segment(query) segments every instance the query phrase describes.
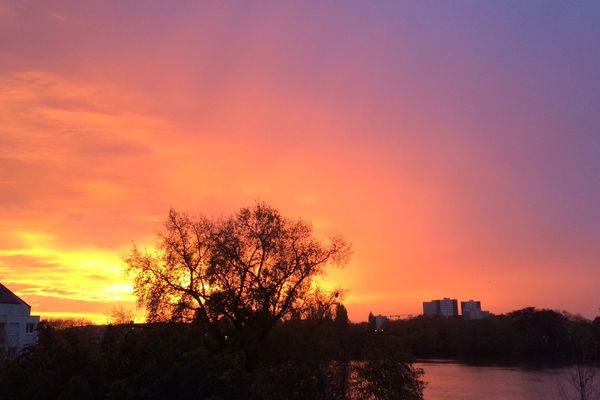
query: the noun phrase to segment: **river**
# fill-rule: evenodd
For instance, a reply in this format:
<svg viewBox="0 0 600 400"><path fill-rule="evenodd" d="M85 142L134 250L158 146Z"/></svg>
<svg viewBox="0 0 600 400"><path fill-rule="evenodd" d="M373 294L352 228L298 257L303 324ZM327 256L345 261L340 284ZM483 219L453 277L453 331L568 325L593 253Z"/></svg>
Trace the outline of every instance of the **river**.
<svg viewBox="0 0 600 400"><path fill-rule="evenodd" d="M555 369L531 370L520 368L471 366L449 362L428 362L414 364L425 371L424 379L428 384L425 389L424 400L557 400L562 399L560 392L560 386L570 389L567 379L567 368ZM600 371L596 380L600 382Z"/></svg>

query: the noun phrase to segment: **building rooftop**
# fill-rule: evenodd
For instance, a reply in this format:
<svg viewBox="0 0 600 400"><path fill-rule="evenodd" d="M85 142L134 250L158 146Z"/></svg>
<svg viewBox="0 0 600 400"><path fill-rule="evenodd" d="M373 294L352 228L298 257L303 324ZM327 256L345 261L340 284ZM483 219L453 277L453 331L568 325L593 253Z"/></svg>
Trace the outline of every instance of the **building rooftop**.
<svg viewBox="0 0 600 400"><path fill-rule="evenodd" d="M3 285L0 282L0 304L18 304L25 305L29 307L30 307L28 304L7 288Z"/></svg>

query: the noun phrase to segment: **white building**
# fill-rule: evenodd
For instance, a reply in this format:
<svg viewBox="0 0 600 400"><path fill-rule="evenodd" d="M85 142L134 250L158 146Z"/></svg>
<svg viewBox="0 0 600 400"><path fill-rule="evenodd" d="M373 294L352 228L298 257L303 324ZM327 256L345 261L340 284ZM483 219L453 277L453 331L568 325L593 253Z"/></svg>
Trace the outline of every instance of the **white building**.
<svg viewBox="0 0 600 400"><path fill-rule="evenodd" d="M423 302L423 311L424 315L433 315L447 317L445 318L458 316L458 308L457 299L444 298L443 299L433 300L429 302Z"/></svg>
<svg viewBox="0 0 600 400"><path fill-rule="evenodd" d="M31 307L3 285L0 283L0 353L10 356L14 356L26 347L37 343L37 328L40 318L39 316L31 316Z"/></svg>
<svg viewBox="0 0 600 400"><path fill-rule="evenodd" d="M385 325L389 320L386 316L382 315L376 315L378 316L374 316L375 329L378 330L383 330L383 328Z"/></svg>
<svg viewBox="0 0 600 400"><path fill-rule="evenodd" d="M423 314L426 315L438 315L439 311L438 310L438 305L435 300L433 300L429 302L423 302Z"/></svg>
<svg viewBox="0 0 600 400"><path fill-rule="evenodd" d="M446 317L446 318L451 317L457 316L458 314L458 308L457 299L443 298L440 302L440 314Z"/></svg>
<svg viewBox="0 0 600 400"><path fill-rule="evenodd" d="M461 301L461 312L464 319L479 319L479 315L481 314L481 305L480 301L469 300L467 301Z"/></svg>
<svg viewBox="0 0 600 400"><path fill-rule="evenodd" d="M465 301L461 302L461 309L462 315L464 319L482 319L490 317L490 313L481 309L481 301L468 300L470 301Z"/></svg>

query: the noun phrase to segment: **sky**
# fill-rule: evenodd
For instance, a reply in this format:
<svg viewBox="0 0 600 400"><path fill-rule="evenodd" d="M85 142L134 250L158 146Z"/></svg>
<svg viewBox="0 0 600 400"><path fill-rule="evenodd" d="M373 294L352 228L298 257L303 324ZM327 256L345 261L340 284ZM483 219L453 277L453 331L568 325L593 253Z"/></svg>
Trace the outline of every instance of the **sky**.
<svg viewBox="0 0 600 400"><path fill-rule="evenodd" d="M0 281L33 306L33 313L46 318L84 318L103 323L115 306L136 307L131 285L124 273L122 260L134 243L151 249L170 208L209 215L227 215L261 200L288 216L311 221L319 238L341 233L354 246L349 265L331 269L321 282L326 288L342 287L351 320L366 320L368 313L395 315L420 314L424 300L446 297L481 300L483 308L499 314L528 306L566 310L591 318L600 315L600 135L600 2L518 1L489 2L381 1L272 2L7 1L0 0Z"/></svg>

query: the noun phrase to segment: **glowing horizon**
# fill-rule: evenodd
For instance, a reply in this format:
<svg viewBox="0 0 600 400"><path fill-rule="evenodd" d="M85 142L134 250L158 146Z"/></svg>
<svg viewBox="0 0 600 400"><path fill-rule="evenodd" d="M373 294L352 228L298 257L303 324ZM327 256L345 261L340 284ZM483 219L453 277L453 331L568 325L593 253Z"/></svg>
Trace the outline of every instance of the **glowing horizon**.
<svg viewBox="0 0 600 400"><path fill-rule="evenodd" d="M311 220L319 237L339 233L353 244L354 256L345 270L331 269L323 285L344 288L350 319L364 321L368 314L420 314L422 301L445 297L480 300L484 309L501 313L528 306L566 310L592 318L599 314L600 300L596 282L600 253L600 143L599 88L600 53L598 47L600 7L596 4L481 4L363 3L327 4L193 3L136 5L111 2L24 3L0 1L0 121L0 281L32 305L34 315L80 317L103 323L113 306L135 307L130 284L123 275L122 257L134 243L150 247L170 208L193 213L228 214L263 200L290 217Z"/></svg>

